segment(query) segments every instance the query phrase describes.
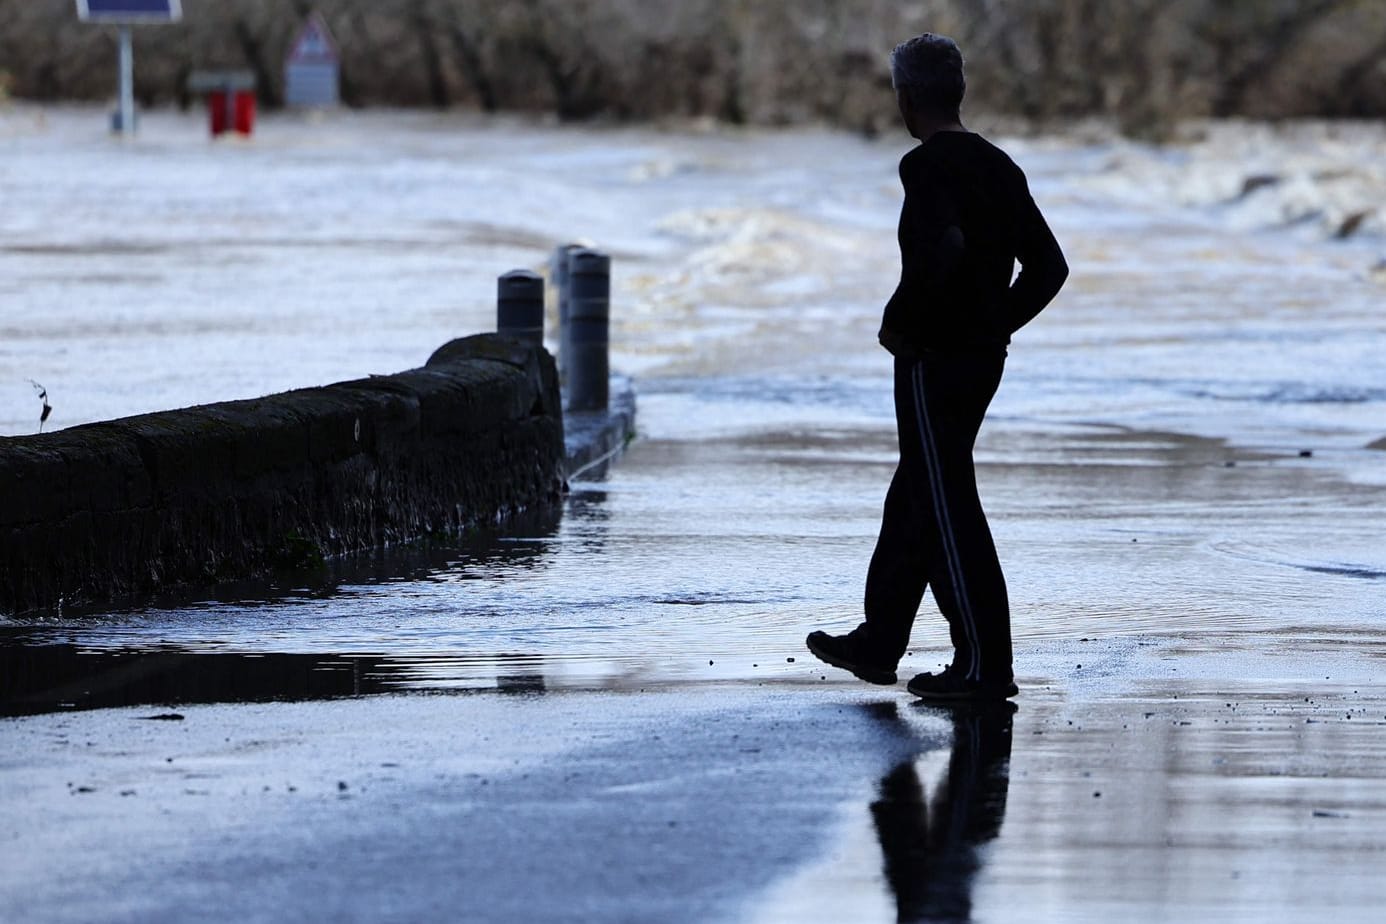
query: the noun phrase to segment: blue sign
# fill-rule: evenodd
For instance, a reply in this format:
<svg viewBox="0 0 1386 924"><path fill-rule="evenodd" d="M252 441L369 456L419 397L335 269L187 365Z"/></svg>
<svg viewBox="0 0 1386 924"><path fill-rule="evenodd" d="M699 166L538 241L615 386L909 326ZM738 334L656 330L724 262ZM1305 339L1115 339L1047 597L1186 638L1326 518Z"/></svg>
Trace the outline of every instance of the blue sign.
<svg viewBox="0 0 1386 924"><path fill-rule="evenodd" d="M90 22L127 23L167 23L181 19L181 0L77 0L77 9L80 20Z"/></svg>

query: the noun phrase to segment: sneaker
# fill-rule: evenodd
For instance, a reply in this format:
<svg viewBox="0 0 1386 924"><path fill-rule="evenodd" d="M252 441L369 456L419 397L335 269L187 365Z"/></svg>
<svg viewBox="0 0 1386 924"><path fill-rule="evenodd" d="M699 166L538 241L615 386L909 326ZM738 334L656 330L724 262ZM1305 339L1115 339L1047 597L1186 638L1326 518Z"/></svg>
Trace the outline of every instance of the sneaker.
<svg viewBox="0 0 1386 924"><path fill-rule="evenodd" d="M892 685L897 682L896 663L870 653L860 627L845 635L834 636L818 630L809 634L806 641L808 649L818 658L828 664L849 671L861 680L878 685Z"/></svg>
<svg viewBox="0 0 1386 924"><path fill-rule="evenodd" d="M1018 695L1018 689L1013 680L997 681L977 681L969 680L953 670L951 664L937 674L923 673L910 680L907 686L908 691L924 700L935 702L991 702L1002 701Z"/></svg>

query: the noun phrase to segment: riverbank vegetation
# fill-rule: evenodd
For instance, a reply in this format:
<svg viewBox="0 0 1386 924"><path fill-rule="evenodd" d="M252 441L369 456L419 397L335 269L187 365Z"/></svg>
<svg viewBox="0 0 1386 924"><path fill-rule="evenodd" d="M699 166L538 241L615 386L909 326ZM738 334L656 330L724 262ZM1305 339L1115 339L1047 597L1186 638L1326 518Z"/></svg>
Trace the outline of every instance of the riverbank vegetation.
<svg viewBox="0 0 1386 924"><path fill-rule="evenodd" d="M262 104L273 107L283 101L282 60L303 17L316 8L328 22L342 53L342 98L351 106L393 105L546 113L565 119L647 120L706 116L731 123L788 124L818 121L873 133L894 120L886 55L895 42L926 29L956 36L969 60L970 108L1037 121L1091 116L1115 119L1130 134L1159 136L1171 123L1187 117L1369 117L1386 115L1386 4L1370 0L800 0L229 0L187 0L181 24L138 29L137 95L144 104L188 103L184 83L193 69L237 66L256 72ZM0 67L14 96L44 101L105 99L111 95L115 65L113 29L78 24L71 0L0 0Z"/></svg>

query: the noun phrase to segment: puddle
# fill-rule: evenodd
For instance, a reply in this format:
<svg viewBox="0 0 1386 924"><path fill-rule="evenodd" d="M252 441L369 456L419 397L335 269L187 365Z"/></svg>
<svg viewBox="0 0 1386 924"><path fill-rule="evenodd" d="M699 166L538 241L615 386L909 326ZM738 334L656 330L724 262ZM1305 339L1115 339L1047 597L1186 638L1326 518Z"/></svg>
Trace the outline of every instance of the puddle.
<svg viewBox="0 0 1386 924"><path fill-rule="evenodd" d="M198 704L325 700L404 691L459 690L457 684L432 683L427 679L441 664L456 668L456 659L316 654L261 653L247 654L180 650L176 648L91 650L71 645L28 645L22 635L6 631L0 634L0 717L133 706L173 707ZM498 655L472 663L473 670L488 677L464 689L511 693L538 693L546 690L541 658Z"/></svg>
<svg viewBox="0 0 1386 924"><path fill-rule="evenodd" d="M70 645L22 646L7 638L0 645L0 715L20 715L86 709L147 705L175 707L184 704L327 699L388 691L399 668L380 658L342 658L316 655L195 653L173 649L89 651Z"/></svg>

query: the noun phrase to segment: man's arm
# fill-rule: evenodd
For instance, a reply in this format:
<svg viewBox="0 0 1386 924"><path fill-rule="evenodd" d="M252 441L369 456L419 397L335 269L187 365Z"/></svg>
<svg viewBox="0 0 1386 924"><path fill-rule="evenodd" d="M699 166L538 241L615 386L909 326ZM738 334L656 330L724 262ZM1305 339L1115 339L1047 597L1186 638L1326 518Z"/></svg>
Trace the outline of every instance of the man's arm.
<svg viewBox="0 0 1386 924"><path fill-rule="evenodd" d="M941 287L957 268L966 247L964 235L958 224L956 206L948 189L908 157L901 163L901 177L905 192L901 223L902 272L899 286L887 305L879 338L883 346L896 355L902 355L910 335L919 321L918 313L927 301L928 293Z"/></svg>
<svg viewBox="0 0 1386 924"><path fill-rule="evenodd" d="M1028 188L1023 189L1024 200L1019 223L1021 233L1017 243L1017 257L1022 269L1008 291L1005 316L1011 334L1033 320L1053 299L1068 277L1069 268L1056 239L1029 193Z"/></svg>

